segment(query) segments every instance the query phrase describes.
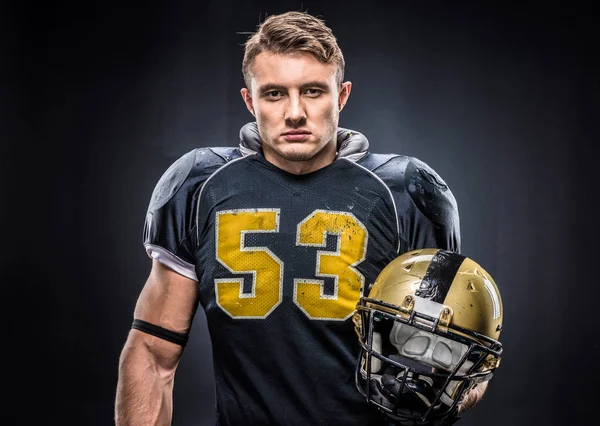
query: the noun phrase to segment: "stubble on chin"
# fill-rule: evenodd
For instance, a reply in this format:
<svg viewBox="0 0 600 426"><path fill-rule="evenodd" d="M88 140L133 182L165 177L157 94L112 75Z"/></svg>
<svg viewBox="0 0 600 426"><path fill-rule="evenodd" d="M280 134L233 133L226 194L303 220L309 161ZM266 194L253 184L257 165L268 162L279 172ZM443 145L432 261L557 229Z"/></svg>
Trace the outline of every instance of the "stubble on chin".
<svg viewBox="0 0 600 426"><path fill-rule="evenodd" d="M310 151L287 151L289 152L284 151L278 153L280 157L287 161L292 161L296 162L313 160L312 159L319 154L320 151L312 150Z"/></svg>

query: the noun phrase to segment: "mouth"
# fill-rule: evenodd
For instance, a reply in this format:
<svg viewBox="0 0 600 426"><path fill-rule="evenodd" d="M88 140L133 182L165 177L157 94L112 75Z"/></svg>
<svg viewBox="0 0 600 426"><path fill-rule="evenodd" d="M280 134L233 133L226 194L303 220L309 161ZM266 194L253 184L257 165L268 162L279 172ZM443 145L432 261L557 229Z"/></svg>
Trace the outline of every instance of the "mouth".
<svg viewBox="0 0 600 426"><path fill-rule="evenodd" d="M282 136L285 140L290 141L299 141L307 139L311 134L308 130L302 130L298 129L300 130L291 130L283 133Z"/></svg>

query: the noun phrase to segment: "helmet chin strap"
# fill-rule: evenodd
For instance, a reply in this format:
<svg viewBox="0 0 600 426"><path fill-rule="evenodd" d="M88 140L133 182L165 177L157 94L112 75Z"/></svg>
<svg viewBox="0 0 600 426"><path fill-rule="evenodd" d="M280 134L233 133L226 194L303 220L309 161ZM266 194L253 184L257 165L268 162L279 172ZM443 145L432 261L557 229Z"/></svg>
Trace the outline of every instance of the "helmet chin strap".
<svg viewBox="0 0 600 426"><path fill-rule="evenodd" d="M431 406L440 388L436 390L433 378L411 371L407 372L403 369L389 365L382 371L383 363L374 356L371 360L371 372L370 388L371 397L374 401L393 412L388 412L380 409L389 420L396 424L403 426L443 426L452 424L456 421L457 415L451 415L441 420L430 420L426 421L412 420L422 416ZM445 409L452 405L453 400L444 393L434 407L433 412ZM373 333L373 349L377 351L381 350L381 339L379 333ZM366 371L361 370L363 378L367 378ZM403 378L406 373L406 379L403 387ZM400 403L396 408L396 403L400 398Z"/></svg>
<svg viewBox="0 0 600 426"><path fill-rule="evenodd" d="M403 371L394 376L395 368L388 368L386 372L392 374L383 374L380 381L384 391L393 399L401 395L403 400L407 400L412 409L422 412L426 411L431 405L436 396L436 392L433 386L433 380L429 377L422 377L409 372L404 383L404 387L402 387L402 382L405 372ZM435 408L439 408L440 402Z"/></svg>
<svg viewBox="0 0 600 426"><path fill-rule="evenodd" d="M423 388L406 390L406 387L409 386L409 382L405 383L405 388L402 395L401 405L395 409L394 402L401 383L394 375L384 374L381 377L373 376L370 383L372 399L388 409L396 411L392 413L380 409L387 419L393 424L401 426L450 426L460 419L457 415L452 414L443 419L422 421L408 418L407 417L417 418L423 415L427 408L426 404L423 400L421 396L431 391ZM438 402L439 406L443 405Z"/></svg>

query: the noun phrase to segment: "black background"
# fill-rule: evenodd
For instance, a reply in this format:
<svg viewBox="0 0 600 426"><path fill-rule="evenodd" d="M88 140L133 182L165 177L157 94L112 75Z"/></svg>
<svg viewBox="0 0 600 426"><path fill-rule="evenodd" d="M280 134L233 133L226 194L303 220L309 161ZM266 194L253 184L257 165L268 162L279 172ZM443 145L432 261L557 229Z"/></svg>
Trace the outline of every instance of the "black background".
<svg viewBox="0 0 600 426"><path fill-rule="evenodd" d="M571 2L563 5L441 2L230 2L215 2L61 2L37 7L23 2L3 5L1 137L1 275L3 295L3 374L10 399L4 414L10 424L111 425L119 354L129 330L135 301L151 266L141 241L145 211L154 185L166 168L180 155L198 146L236 146L239 128L252 118L240 99L243 32L253 31L266 15L301 9L322 17L333 30L346 58L346 78L355 85L339 125L363 132L370 139L372 151L408 154L427 162L448 182L459 203L464 254L480 262L499 284L504 304L504 359L483 401L463 417L462 425L593 424L597 401L598 358L597 193L594 150L598 90L593 9ZM173 425L210 425L214 423L211 353L203 313L199 311L176 377Z"/></svg>

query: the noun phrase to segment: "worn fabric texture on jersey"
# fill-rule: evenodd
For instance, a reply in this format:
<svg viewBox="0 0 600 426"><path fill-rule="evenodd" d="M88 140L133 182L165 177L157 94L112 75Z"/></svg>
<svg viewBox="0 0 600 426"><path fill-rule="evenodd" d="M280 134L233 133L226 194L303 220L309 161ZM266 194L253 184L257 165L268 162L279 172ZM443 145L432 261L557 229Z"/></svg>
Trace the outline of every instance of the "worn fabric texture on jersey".
<svg viewBox="0 0 600 426"><path fill-rule="evenodd" d="M381 425L386 423L354 387L354 373L359 347L350 318L361 295L366 295L379 272L397 255L413 249L431 247L460 252L459 221L455 198L441 177L421 160L403 155L369 153L367 139L357 131L338 129L338 153L335 162L310 174L294 175L277 168L263 157L256 123L249 123L240 130L240 145L236 148L198 148L184 155L165 172L152 194L144 230L144 244L149 255L183 275L198 281L201 304L205 311L212 341L218 425Z"/></svg>

